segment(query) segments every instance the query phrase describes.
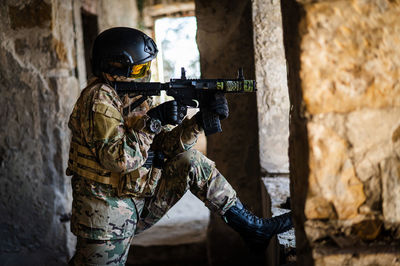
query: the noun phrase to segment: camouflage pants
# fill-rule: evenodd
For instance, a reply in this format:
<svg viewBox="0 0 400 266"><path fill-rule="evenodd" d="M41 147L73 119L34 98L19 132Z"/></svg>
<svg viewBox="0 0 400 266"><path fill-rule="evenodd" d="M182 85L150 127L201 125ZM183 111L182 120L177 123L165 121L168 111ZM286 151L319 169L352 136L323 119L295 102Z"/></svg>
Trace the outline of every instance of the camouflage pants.
<svg viewBox="0 0 400 266"><path fill-rule="evenodd" d="M128 238L113 240L94 240L78 237L77 242L76 251L74 257L70 260L69 265L81 266L108 265L125 265L128 255L128 253L133 236Z"/></svg>
<svg viewBox="0 0 400 266"><path fill-rule="evenodd" d="M236 192L223 176L219 172L215 167L215 164L200 152L192 148L191 150L181 153L166 163L161 179L154 196L146 199L143 204L137 204L139 209L140 217L136 230L137 234L147 229L153 225L164 216L167 211L186 193L188 189L196 196L205 203L205 204L211 211L220 213L221 215L235 203L236 199Z"/></svg>
<svg viewBox="0 0 400 266"><path fill-rule="evenodd" d="M236 192L215 167L214 163L201 153L196 150L192 149L191 150L181 153L167 162L163 169L162 176L155 192L154 196L144 199L133 199L136 204L140 217L135 234L137 234L149 228L162 218L169 209L189 190L201 200L203 201L210 210L222 214L234 204L236 200ZM71 261L71 265L125 265L130 244L132 238L128 238L117 240L106 241L78 238L77 249L75 256Z"/></svg>

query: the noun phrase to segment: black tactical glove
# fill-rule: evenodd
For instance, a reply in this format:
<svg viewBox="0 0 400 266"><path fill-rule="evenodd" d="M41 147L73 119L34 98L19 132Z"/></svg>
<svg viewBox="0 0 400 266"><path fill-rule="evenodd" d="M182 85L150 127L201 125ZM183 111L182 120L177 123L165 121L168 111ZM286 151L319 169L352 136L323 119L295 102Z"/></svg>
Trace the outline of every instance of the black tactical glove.
<svg viewBox="0 0 400 266"><path fill-rule="evenodd" d="M228 117L229 115L229 109L227 100L224 94L222 93L216 93L211 97L207 107L206 107L208 110L213 112L219 115L220 120L222 120Z"/></svg>
<svg viewBox="0 0 400 266"><path fill-rule="evenodd" d="M147 113L148 116L154 119L158 119L161 123L163 125L169 124L174 125L178 124L180 121L178 117L178 106L177 101L173 100L161 104L154 108L150 109Z"/></svg>
<svg viewBox="0 0 400 266"><path fill-rule="evenodd" d="M228 117L229 115L229 110L228 103L224 94L222 93L217 93L210 95L203 100L200 107L200 111L195 115L196 122L197 120L198 125L204 129L203 113L206 112L213 113L219 116L219 119L222 120Z"/></svg>

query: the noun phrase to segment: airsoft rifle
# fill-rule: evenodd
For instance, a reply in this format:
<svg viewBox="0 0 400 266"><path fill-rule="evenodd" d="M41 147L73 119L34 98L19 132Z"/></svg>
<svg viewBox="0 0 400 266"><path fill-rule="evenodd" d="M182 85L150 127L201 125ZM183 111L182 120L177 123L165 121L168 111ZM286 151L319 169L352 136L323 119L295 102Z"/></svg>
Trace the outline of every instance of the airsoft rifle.
<svg viewBox="0 0 400 266"><path fill-rule="evenodd" d="M207 102L210 98L222 93L239 93L256 92L256 82L253 80L245 80L243 74L243 70L241 67L238 71L238 75L237 79L187 79L185 73L185 69L181 67L181 78L179 79L172 78L169 82L165 83L155 82L114 82L117 92L123 94L133 94L147 96L159 96L163 90L168 96L172 96L178 103L180 119L182 120L186 113L187 107L200 108L203 117L205 135L210 135L217 132L221 132L222 130L219 116L216 114L207 110Z"/></svg>

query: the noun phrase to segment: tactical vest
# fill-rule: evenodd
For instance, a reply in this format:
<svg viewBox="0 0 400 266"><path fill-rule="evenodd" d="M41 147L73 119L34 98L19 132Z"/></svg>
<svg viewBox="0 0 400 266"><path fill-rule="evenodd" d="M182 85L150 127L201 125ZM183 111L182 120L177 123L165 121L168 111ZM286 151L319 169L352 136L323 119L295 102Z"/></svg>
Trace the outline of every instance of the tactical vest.
<svg viewBox="0 0 400 266"><path fill-rule="evenodd" d="M91 150L85 146L81 145L74 141L71 141L69 156L68 166L67 171L67 175L71 175L76 174L82 177L98 182L105 184L112 185L113 187L117 187L120 179L121 174L109 171L100 165L97 161Z"/></svg>
<svg viewBox="0 0 400 266"><path fill-rule="evenodd" d="M112 172L109 170L104 168L98 161L95 155L89 148L85 146L80 144L73 139L72 139L70 148L68 166L66 173L68 175L73 175L75 174L80 176L103 184L112 185L112 187L118 187L121 177L121 173ZM147 107L141 112L145 113L149 110L149 105L145 103L148 97L143 97L141 96L136 99L128 106L122 110L121 110L126 117L129 113L134 111L137 107L142 106ZM138 178L140 174L138 169L130 173L131 178ZM106 108L105 110L96 110L104 113L110 109ZM121 118L119 112L115 117L117 119Z"/></svg>

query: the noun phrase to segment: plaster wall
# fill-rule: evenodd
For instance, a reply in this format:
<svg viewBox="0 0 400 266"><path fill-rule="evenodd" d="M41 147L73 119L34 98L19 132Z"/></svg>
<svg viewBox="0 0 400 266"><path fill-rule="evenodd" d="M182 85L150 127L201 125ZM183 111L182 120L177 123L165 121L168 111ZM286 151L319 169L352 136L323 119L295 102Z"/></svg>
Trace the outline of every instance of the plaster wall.
<svg viewBox="0 0 400 266"><path fill-rule="evenodd" d="M299 203L294 207L299 261L302 265L367 265L398 265L400 260L399 249L400 208L399 201L400 129L400 88L398 80L400 69L398 52L400 27L398 20L400 5L398 1L355 1L282 1L282 10L284 19L286 55L289 61L289 86L292 105L290 132L290 163L293 201Z"/></svg>
<svg viewBox="0 0 400 266"><path fill-rule="evenodd" d="M73 16L76 10L73 1L40 1L36 0L20 1L4 0L0 12L0 87L2 97L0 99L0 172L0 260L3 265L62 265L69 259L74 247L74 239L69 231L69 215L71 203L70 178L65 176L65 168L67 164L69 144L69 131L67 127L68 116L79 93L80 83L79 77L85 77L77 68L82 65L78 56L82 51L77 43L81 41L78 36L80 19Z"/></svg>

